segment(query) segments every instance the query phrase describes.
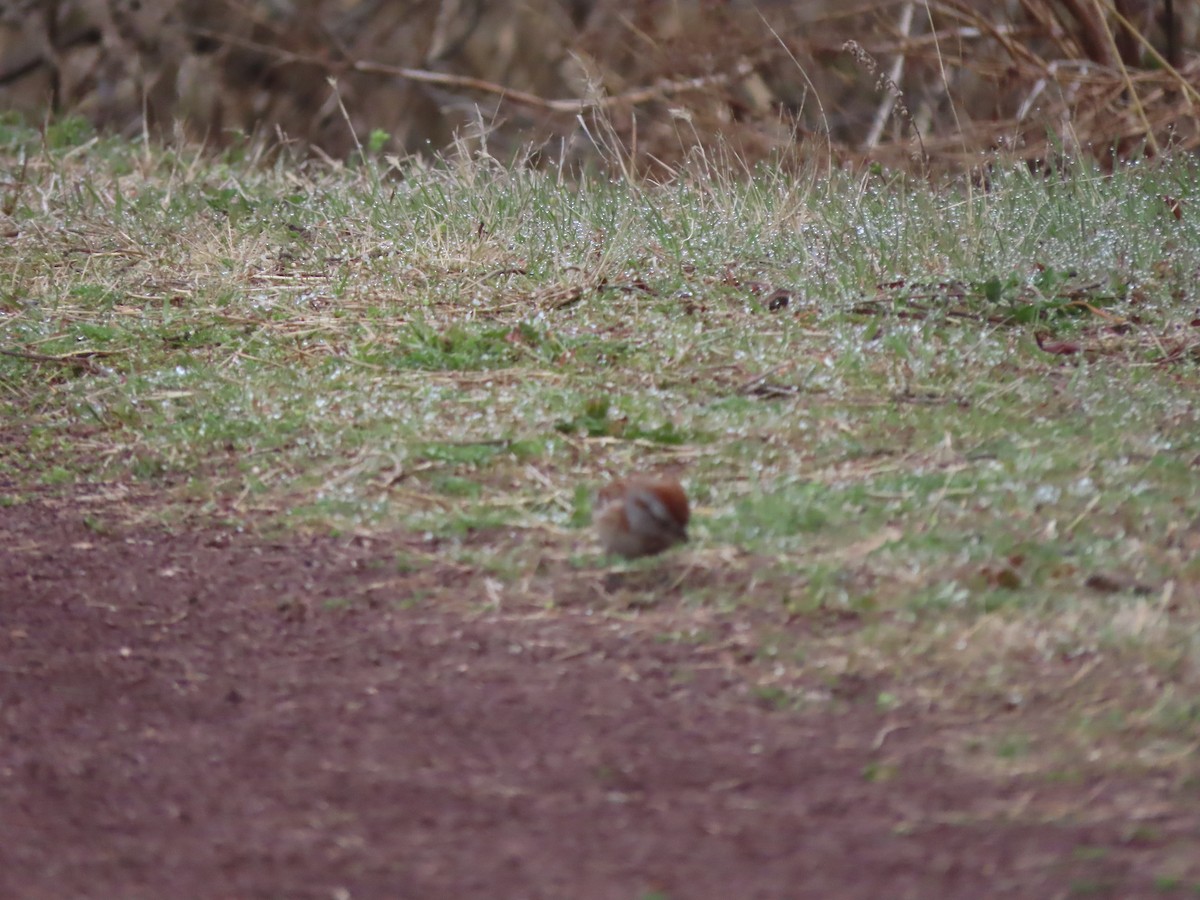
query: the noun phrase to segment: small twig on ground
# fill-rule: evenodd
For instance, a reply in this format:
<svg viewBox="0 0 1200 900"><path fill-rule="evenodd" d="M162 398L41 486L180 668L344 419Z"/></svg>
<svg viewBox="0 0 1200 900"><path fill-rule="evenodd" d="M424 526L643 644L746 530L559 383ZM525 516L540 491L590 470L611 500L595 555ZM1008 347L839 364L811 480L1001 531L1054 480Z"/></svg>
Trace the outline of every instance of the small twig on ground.
<svg viewBox="0 0 1200 900"><path fill-rule="evenodd" d="M787 368L789 364L785 363L774 367L763 373L750 379L738 387L737 394L748 394L760 386L763 382Z"/></svg>
<svg viewBox="0 0 1200 900"><path fill-rule="evenodd" d="M0 354L15 358L38 362L44 362L70 366L86 370L92 374L106 375L111 373L108 369L93 362L92 358L112 355L115 351L80 350L58 356L34 353L6 348L0 348Z"/></svg>

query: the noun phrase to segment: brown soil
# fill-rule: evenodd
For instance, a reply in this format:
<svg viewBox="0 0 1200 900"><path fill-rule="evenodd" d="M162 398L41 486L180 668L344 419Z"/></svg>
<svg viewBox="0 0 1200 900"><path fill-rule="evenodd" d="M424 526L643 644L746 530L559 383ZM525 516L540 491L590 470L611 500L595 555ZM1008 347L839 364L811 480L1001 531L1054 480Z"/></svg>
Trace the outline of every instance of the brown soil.
<svg viewBox="0 0 1200 900"><path fill-rule="evenodd" d="M212 528L95 527L98 500L46 496L0 509L0 894L12 898L793 898L1122 897L1191 895L1200 818L1165 786L1143 781L1058 784L986 779L953 769L939 749L940 734L916 724L891 732L873 702L849 700L802 714L764 709L717 648L653 642L579 607L483 613L484 575L445 563L398 572L393 560L405 537L273 539ZM1157 810L1135 821L1132 808Z"/></svg>

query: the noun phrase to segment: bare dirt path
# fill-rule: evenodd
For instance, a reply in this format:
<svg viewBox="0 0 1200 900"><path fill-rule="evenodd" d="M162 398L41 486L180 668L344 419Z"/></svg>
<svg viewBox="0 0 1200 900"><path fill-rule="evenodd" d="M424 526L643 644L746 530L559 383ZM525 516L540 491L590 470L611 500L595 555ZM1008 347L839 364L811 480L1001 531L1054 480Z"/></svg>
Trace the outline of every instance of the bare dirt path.
<svg viewBox="0 0 1200 900"><path fill-rule="evenodd" d="M1066 785L989 781L953 770L937 751L937 736L916 725L886 735L884 714L867 701L804 714L765 710L712 648L633 639L581 609L545 614L469 615L470 604L440 602L438 597L484 597L483 579L457 569L381 570L403 540L269 539L213 529L169 533L161 529L87 526L78 503L48 496L0 509L0 896L8 898L789 898L1194 897L1195 884L1162 876L1181 853L1200 852L1200 819L1160 784L1102 782ZM1064 813L1049 820L1022 810L1045 809L1047 798ZM1126 810L1157 807L1153 821L1135 821Z"/></svg>

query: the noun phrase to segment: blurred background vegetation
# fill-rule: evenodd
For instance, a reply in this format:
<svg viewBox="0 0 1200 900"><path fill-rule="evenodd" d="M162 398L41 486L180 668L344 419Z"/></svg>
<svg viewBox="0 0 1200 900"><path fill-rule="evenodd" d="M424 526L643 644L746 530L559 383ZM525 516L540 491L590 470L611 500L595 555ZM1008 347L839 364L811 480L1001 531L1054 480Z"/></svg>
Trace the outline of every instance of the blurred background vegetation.
<svg viewBox="0 0 1200 900"><path fill-rule="evenodd" d="M867 162L957 169L975 167L998 152L1036 162L1087 153L1104 160L1198 146L1200 2L1180 0L493 0L9 0L0 12L0 107L34 120L75 113L108 132L202 141L215 148L241 147L266 159L282 150L345 159L362 145L388 154L438 153L454 142L508 161L532 146L534 158L575 164L600 159L654 174L667 173L697 145L745 162Z"/></svg>

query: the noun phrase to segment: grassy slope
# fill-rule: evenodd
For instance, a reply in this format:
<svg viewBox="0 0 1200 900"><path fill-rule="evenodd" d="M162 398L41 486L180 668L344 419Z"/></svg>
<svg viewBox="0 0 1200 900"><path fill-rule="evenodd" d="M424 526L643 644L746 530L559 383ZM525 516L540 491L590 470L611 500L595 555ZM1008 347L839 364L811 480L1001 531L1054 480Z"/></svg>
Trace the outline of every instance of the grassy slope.
<svg viewBox="0 0 1200 900"><path fill-rule="evenodd" d="M1195 166L1184 161L1127 168L1110 177L1080 166L1061 179L998 171L986 191L960 183L936 189L888 175L749 178L699 162L670 185L653 187L524 171L483 161L428 167L261 171L237 162L87 139L66 124L43 139L10 123L0 130L5 240L0 246L0 348L26 355L0 355L0 405L5 420L21 421L22 449L0 458L9 504L22 501L20 484L142 480L163 498L152 514L358 531L413 530L445 538L438 547L519 594L534 572L551 573L538 603L606 577L586 530L590 490L610 472L679 467L698 507L694 544L678 556L634 566L620 616L683 593L666 637L702 641L711 615L751 622L761 695L784 704L837 701L845 684L864 677L897 720L956 715L955 751L974 765L1075 776L1086 766L1161 767L1197 785L1191 754L1200 735L1197 622L1200 618L1200 435L1197 307L1200 195ZM1178 220L1164 196L1182 201Z"/></svg>

